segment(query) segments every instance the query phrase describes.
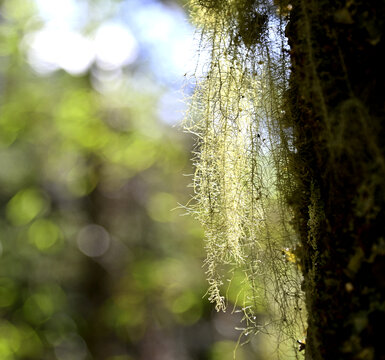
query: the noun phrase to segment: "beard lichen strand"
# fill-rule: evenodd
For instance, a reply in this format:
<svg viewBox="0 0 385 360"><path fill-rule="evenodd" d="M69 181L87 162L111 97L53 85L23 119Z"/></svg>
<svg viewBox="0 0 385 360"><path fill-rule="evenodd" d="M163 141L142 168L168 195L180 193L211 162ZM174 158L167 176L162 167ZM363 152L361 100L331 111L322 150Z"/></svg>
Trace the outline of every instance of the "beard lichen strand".
<svg viewBox="0 0 385 360"><path fill-rule="evenodd" d="M230 279L229 267L243 272L245 276L242 286L251 290L236 300L239 306L244 309L245 333L258 332L264 324L258 323L258 313L269 312L270 320L264 331L274 332L278 343L290 338L292 347L297 346L296 339L301 338L306 327L302 303L301 278L296 249L297 238L290 224L292 214L285 201L293 191L293 180L289 172L289 157L294 155L291 119L286 116L282 99L288 82L287 63L285 56L287 46L284 37L285 19L278 18L273 4L268 1L230 0L221 2L200 0L192 4L196 23L200 24L202 50L206 49L211 59L207 67L208 71L196 89L191 107L200 111L190 111L190 129L200 140L194 161L196 168L194 180L195 202L191 209L205 229L207 257L205 263L209 286L209 300L216 303L216 310L224 310L226 301L223 295L225 284ZM263 14L270 12L265 32L257 34L255 43L251 44L252 34L239 35L239 31L256 31L249 27L237 28L245 2L256 11L263 8ZM248 38L248 44L242 43L242 38ZM248 17L243 24L253 20ZM280 40L279 46L272 41ZM200 7L206 3L212 5Z"/></svg>

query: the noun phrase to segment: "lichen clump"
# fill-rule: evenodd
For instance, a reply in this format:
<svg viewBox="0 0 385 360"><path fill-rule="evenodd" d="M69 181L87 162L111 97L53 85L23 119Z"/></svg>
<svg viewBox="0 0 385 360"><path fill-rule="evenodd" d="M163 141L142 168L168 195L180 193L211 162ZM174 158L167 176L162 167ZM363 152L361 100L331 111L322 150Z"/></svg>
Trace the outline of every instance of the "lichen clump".
<svg viewBox="0 0 385 360"><path fill-rule="evenodd" d="M299 261L295 257L298 240L291 224L292 214L286 201L295 194L295 182L290 173L290 157L295 156L296 150L293 144L293 126L284 101L288 85L288 48L284 34L288 13L287 4L278 4L267 1L235 0L220 1L214 0L198 0L191 3L191 13L199 30L202 59L203 74L198 80L185 126L195 135L197 140L194 155L195 174L193 180L195 195L190 210L200 221L205 229L207 254L206 267L209 285L209 300L215 303L217 310L224 310L228 301L225 295L234 273L243 274L242 293L234 302L244 310L244 333L263 331L275 332L280 344L290 338L293 347L297 347L296 340L306 329ZM270 317L269 325L260 322L257 317L261 312L268 313Z"/></svg>

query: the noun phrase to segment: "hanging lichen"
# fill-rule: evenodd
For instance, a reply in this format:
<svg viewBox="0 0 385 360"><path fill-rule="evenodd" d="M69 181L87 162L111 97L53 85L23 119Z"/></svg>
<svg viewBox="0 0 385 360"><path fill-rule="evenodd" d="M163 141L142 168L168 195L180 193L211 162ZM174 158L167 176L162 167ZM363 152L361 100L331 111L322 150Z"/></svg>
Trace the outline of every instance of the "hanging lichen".
<svg viewBox="0 0 385 360"><path fill-rule="evenodd" d="M224 310L227 302L225 294L228 282L235 272L244 274L243 295L238 297L236 304L244 310L244 333L267 331L274 333L279 345L290 340L293 347L298 347L296 340L302 336L306 327L302 293L297 238L291 224L292 213L286 203L294 193L294 180L291 176L289 158L297 152L293 144L293 129L283 101L288 85L288 71L287 46L284 30L291 5L274 3L266 0L198 0L190 2L192 17L199 29L201 52L207 52L209 62L201 64L204 75L198 80L186 126L197 138L194 160L195 172L193 182L195 198L190 210L201 222L205 230L207 256L205 264L209 283L209 300L215 304L217 310ZM260 324L257 314L262 310L270 314L270 321Z"/></svg>

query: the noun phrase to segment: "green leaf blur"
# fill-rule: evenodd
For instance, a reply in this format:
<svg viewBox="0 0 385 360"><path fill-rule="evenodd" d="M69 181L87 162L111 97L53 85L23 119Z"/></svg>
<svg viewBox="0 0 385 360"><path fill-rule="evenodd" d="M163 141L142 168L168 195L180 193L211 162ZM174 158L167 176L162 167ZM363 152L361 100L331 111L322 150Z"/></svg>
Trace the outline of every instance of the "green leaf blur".
<svg viewBox="0 0 385 360"><path fill-rule="evenodd" d="M179 204L186 204L191 197L190 178L183 175L192 173L190 159L192 140L178 128L160 121L158 105L169 85L157 81L143 58L118 70L101 70L95 62L83 73L73 76L62 69L40 74L30 66L29 50L33 33L46 25L39 14L35 1L0 0L0 189L0 359L77 359L133 359L224 359L223 352L235 343L240 332L234 329L237 323L214 312L206 297L206 280L202 266L204 254L201 229ZM87 20L82 31L88 33L116 15L122 1L81 1L88 10ZM95 84L96 74L108 79L103 90ZM176 1L162 6L170 11L180 6ZM109 76L117 81L113 87L109 82Z"/></svg>

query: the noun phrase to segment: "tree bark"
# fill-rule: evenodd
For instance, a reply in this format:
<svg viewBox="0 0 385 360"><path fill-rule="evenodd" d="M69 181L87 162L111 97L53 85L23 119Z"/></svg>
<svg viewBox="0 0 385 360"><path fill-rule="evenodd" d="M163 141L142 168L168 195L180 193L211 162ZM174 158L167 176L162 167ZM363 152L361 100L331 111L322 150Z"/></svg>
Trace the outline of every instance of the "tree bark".
<svg viewBox="0 0 385 360"><path fill-rule="evenodd" d="M385 347L382 340L385 321L385 105L384 97L385 71L383 56L385 45L384 35L385 1L345 0L322 0L316 1L294 0L286 33L290 43L292 61L289 100L296 142L296 152L293 157L292 166L297 175L298 186L291 199L297 218L297 226L302 246L302 265L308 315L308 326L306 346L306 359L385 359Z"/></svg>

